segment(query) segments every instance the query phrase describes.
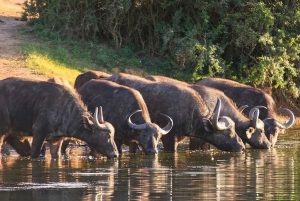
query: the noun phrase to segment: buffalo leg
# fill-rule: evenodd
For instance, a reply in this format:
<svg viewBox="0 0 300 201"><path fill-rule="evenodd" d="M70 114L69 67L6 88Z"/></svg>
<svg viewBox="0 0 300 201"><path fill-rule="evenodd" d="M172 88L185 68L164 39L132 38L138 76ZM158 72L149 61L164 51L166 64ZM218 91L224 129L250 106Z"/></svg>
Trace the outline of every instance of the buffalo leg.
<svg viewBox="0 0 300 201"><path fill-rule="evenodd" d="M35 158L39 157L45 138L45 136L40 134L40 132L33 132L33 137L31 151L31 157L34 158Z"/></svg>
<svg viewBox="0 0 300 201"><path fill-rule="evenodd" d="M177 148L177 142L176 142L174 137L162 136L162 138L161 139L164 147L164 151L167 152L175 152Z"/></svg>
<svg viewBox="0 0 300 201"><path fill-rule="evenodd" d="M193 137L190 137L189 145L189 149L192 150L209 150L210 148L210 144L201 139Z"/></svg>
<svg viewBox="0 0 300 201"><path fill-rule="evenodd" d="M120 155L122 155L122 146L121 148L122 144L122 140L116 140L115 138L115 143L117 147L119 154Z"/></svg>
<svg viewBox="0 0 300 201"><path fill-rule="evenodd" d="M31 150L30 141L29 143L28 139L21 139L17 137L14 137L10 135L6 137L5 140L7 142L13 147L20 156L30 156Z"/></svg>
<svg viewBox="0 0 300 201"><path fill-rule="evenodd" d="M1 135L3 136L0 136L0 142L1 154L4 153L3 147L3 143L5 138L5 135Z"/></svg>
<svg viewBox="0 0 300 201"><path fill-rule="evenodd" d="M129 152L132 153L136 153L136 152L138 148L138 144L135 142L133 142L129 144Z"/></svg>
<svg viewBox="0 0 300 201"><path fill-rule="evenodd" d="M61 148L61 146L63 142L63 140L58 140L60 141L53 142L49 142L50 148L50 152L52 159L57 158L60 156Z"/></svg>
<svg viewBox="0 0 300 201"><path fill-rule="evenodd" d="M68 147L70 140L63 140L62 144L61 145L61 154L63 155L67 155L66 150Z"/></svg>

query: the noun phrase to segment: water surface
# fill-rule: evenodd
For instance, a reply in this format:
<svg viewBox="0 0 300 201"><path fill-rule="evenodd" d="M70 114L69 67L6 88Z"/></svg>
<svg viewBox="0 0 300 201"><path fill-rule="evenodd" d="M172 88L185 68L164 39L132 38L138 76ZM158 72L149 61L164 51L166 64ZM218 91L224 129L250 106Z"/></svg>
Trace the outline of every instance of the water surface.
<svg viewBox="0 0 300 201"><path fill-rule="evenodd" d="M29 158L20 157L12 151L10 155L0 157L0 198L4 201L62 200L60 201L70 200L74 201L79 200L89 201L102 200L202 200L300 200L300 161L300 130L294 129L279 137L277 145L269 150L252 149L248 147L244 153L235 153L223 152L215 149L210 151L188 151L186 143L180 145L177 153L165 153L161 151L157 156L150 156L139 154L131 154L127 152L119 159L113 160L88 158L86 146L75 146L70 149L70 157L54 160L47 154L45 158L33 160Z"/></svg>

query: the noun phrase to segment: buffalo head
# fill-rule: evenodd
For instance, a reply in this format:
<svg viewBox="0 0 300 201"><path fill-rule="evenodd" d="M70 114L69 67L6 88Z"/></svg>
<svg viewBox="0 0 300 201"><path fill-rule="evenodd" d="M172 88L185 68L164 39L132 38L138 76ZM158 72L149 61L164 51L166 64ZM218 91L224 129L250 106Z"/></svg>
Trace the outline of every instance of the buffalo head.
<svg viewBox="0 0 300 201"><path fill-rule="evenodd" d="M164 128L160 128L157 124L151 123L136 124L131 122L131 116L139 112L142 112L142 110L136 110L127 115L127 122L130 128L134 129L135 131L134 137L142 148L145 154L157 154L157 146L158 142L162 135L169 133L173 126L173 121L168 115L162 114L160 114L164 116L168 119L168 123Z"/></svg>
<svg viewBox="0 0 300 201"><path fill-rule="evenodd" d="M293 113L293 112L286 108L280 108L279 111L284 111L288 113L289 115L289 120L285 123L281 123L275 119L273 118L267 118L263 120L265 127L266 136L272 144L273 146L276 144L277 140L279 134L284 132L285 130L285 129L289 128L293 125L295 121L295 117Z"/></svg>
<svg viewBox="0 0 300 201"><path fill-rule="evenodd" d="M237 134L235 130L235 123L229 117L223 116L220 117L221 101L219 97L215 108L212 114L209 118L209 119L204 118L203 121L206 132L204 139L205 140L210 143L214 145L220 149L226 151L234 151L238 152L243 151L245 150L245 146L243 142L239 136Z"/></svg>
<svg viewBox="0 0 300 201"><path fill-rule="evenodd" d="M94 149L99 153L104 155L110 158L118 157L118 153L116 145L114 139L114 135L115 131L113 126L108 122L105 122L103 119L102 107L98 107L100 108L99 115L98 112L98 108L96 107L92 121L89 118L85 117L84 119L84 123L85 129L90 133L86 134L82 134L87 136L88 139L86 141L90 147Z"/></svg>
<svg viewBox="0 0 300 201"><path fill-rule="evenodd" d="M249 113L250 125L246 130L245 132L246 134L246 138L245 140L251 147L261 149L269 149L272 145L268 139L265 134L265 125L263 121L259 119L259 109L257 108L252 108Z"/></svg>

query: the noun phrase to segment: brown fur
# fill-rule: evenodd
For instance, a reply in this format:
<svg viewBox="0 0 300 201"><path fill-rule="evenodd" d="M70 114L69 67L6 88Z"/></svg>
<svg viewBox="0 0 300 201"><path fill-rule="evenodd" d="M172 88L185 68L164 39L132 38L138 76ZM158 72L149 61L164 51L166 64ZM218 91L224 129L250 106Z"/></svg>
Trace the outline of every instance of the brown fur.
<svg viewBox="0 0 300 201"><path fill-rule="evenodd" d="M238 109L231 99L230 99L221 91L210 87L197 85L193 85L174 79L168 77L160 76L148 76L147 79L156 80L154 81L160 82L171 83L177 85L183 85L188 86L196 91L202 97L211 112L214 108L219 97L222 101L222 109L219 115L230 117L235 123L235 127L236 131L243 141L249 143L252 147L257 148L270 148L271 144L270 143L265 135L264 129L264 125L262 121L258 119L258 127L253 129L253 124L251 120L243 115ZM252 133L249 133L251 129Z"/></svg>
<svg viewBox="0 0 300 201"><path fill-rule="evenodd" d="M90 70L88 71L87 71L77 76L77 77L74 84L74 88L77 90L87 82L92 79L99 79L106 78L110 76L111 76L111 74L104 72L100 71L96 71Z"/></svg>
<svg viewBox="0 0 300 201"><path fill-rule="evenodd" d="M93 124L93 118L77 95L64 87L53 83L17 78L9 78L4 80L0 81L0 91L2 95L0 97L0 117L2 120L0 123L0 136L9 135L16 138L26 136L32 136L33 138L31 149L31 157L38 157L44 140L46 140L51 144L55 144L63 137L74 137L83 140L96 149L100 153L102 153L109 157L113 157L119 155L116 151L116 146L113 139L111 141L107 141L108 136L114 136L114 128L107 122L101 122L103 129Z"/></svg>
<svg viewBox="0 0 300 201"><path fill-rule="evenodd" d="M63 79L64 78L60 78L56 76L55 77L48 79L48 83L49 82L61 85L71 90L75 90L74 89L67 80Z"/></svg>
<svg viewBox="0 0 300 201"><path fill-rule="evenodd" d="M151 122L150 116L145 102L140 92L132 88L120 85L116 83L105 80L91 80L78 89L78 90L83 100L88 107L89 110L92 111L100 105L107 109L104 113L104 118L111 123L115 128L115 139L119 152L122 153L121 146L123 144L130 145L133 143L138 143L146 154L150 154L157 153L157 143L162 135L159 126ZM127 114L140 109L143 112L133 115L131 119L136 124L144 124L145 128L142 130L136 130L129 127L127 121ZM136 152L136 148L132 151Z"/></svg>
<svg viewBox="0 0 300 201"><path fill-rule="evenodd" d="M226 136L221 134L222 132L215 131L216 135L212 134L205 135L207 124L204 124L204 118L210 118L211 114L206 105L198 93L187 86L179 86L167 83L160 83L151 81L137 76L121 73L117 73L105 79L123 85L131 87L139 91L142 95L147 105L152 120L161 126L165 124L164 120L157 114L161 112L168 115L173 119L174 123L173 128L169 134L162 137L165 151L175 151L178 143L182 141L186 136L195 135L206 139L212 143L217 147L221 149L231 149L230 146L234 144L234 142L229 143L223 147L220 140ZM234 146L238 147L240 138L236 136ZM220 136L220 139L219 139L215 136Z"/></svg>
<svg viewBox="0 0 300 201"><path fill-rule="evenodd" d="M245 105L250 106L243 111L244 115L248 115L250 110L254 107L259 106L264 106L268 109L260 109L260 113L259 118L262 119L265 125L265 132L267 137L274 146L277 140L279 133L284 132L284 129L280 128L279 123L277 120L277 115L276 111L277 109L276 104L272 97L261 89L256 88L230 80L221 78L207 78L196 83L196 85L202 85L218 89L222 91L222 92L236 103L238 107Z"/></svg>

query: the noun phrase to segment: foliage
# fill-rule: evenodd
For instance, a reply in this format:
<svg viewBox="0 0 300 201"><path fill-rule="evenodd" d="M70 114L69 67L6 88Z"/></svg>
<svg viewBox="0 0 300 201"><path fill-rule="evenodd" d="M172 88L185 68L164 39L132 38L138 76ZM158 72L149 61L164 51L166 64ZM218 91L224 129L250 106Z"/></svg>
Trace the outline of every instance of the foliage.
<svg viewBox="0 0 300 201"><path fill-rule="evenodd" d="M89 55L108 69L133 66L157 74L165 74L183 80L192 82L203 78L212 76L228 78L260 87L277 89L295 97L299 97L299 89L300 81L298 77L299 71L300 31L300 2L287 0L262 1L254 0L247 1L237 0L177 0L173 1L161 0L115 0L111 1L105 0L67 0L63 1L57 0L27 0L24 5L24 15L37 20L38 24L45 29L40 31L41 37L50 37L59 42L58 35L76 38L82 40L103 42L108 40L112 42L118 53L107 51L101 48ZM142 52L149 57L140 57L138 61L132 60L128 63L123 60L118 60L119 56L131 57Z"/></svg>
<svg viewBox="0 0 300 201"><path fill-rule="evenodd" d="M125 46L117 50L107 45L102 44L100 45L93 42L79 41L68 38L62 39L58 33L49 30L45 28L40 23L35 23L33 27L27 27L22 30L23 34L35 33L43 41L37 42L22 43L21 48L26 55L26 61L27 67L33 69L35 73L44 75L48 77L58 76L67 80L72 84L77 76L81 73L89 69L105 71L112 73L117 72L122 72L133 73L143 75L147 72L153 74L160 74L171 66L167 61L157 59L156 61L147 60L145 54L142 52L136 53L129 46ZM159 68L159 71L154 70ZM155 66L158 68L151 68Z"/></svg>

